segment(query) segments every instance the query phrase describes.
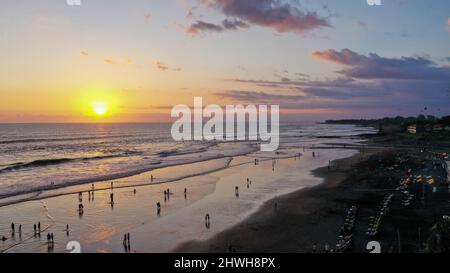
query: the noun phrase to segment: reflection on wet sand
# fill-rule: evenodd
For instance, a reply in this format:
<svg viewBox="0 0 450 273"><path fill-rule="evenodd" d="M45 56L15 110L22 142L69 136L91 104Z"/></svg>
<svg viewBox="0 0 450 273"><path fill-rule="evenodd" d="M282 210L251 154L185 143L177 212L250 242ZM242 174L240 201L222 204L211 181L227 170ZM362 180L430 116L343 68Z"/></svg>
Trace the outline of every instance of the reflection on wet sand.
<svg viewBox="0 0 450 273"><path fill-rule="evenodd" d="M185 241L194 240L203 240L239 222L258 209L262 203L277 196L320 183L320 179L311 176L308 171L321 166L326 166L330 160L352 155L355 151L333 149L321 151L320 157L300 156L297 150L291 149L267 158L257 158L255 166L255 155L237 157L230 161L216 160L165 169L122 180L102 183L88 186L77 186L69 191L81 190L77 199L71 194L45 199L45 209L40 201L30 201L0 208L0 216L5 220L15 216L14 222L23 224L25 234L32 228L30 221L37 222L42 220L49 232L54 234L54 245L50 251L64 252L66 243L72 240L80 241L84 252L169 252ZM0 245L3 252L45 252L49 250L43 238L33 236L29 238L8 239ZM156 181L169 180L180 173L189 176L172 183L154 183L136 188L140 181L152 178ZM133 238L133 244L128 244L128 232ZM0 235L4 232L4 223L1 223ZM125 188L126 182L134 186ZM90 202L83 201L86 194ZM203 173L195 177L194 173ZM82 205L82 214L78 205ZM229 168L222 168L225 163Z"/></svg>

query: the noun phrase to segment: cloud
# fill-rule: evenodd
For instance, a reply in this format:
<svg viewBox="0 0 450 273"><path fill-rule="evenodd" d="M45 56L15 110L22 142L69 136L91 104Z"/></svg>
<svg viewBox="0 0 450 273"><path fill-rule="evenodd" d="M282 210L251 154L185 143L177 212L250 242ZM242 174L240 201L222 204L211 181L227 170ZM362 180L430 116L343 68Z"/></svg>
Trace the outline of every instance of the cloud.
<svg viewBox="0 0 450 273"><path fill-rule="evenodd" d="M357 58L361 56L348 49L343 49L342 51L338 52L334 50L330 49L329 50L321 51L316 51L312 53L313 56L319 59L330 61L338 64L342 64L349 65L357 62L361 60Z"/></svg>
<svg viewBox="0 0 450 273"><path fill-rule="evenodd" d="M117 63L113 60L111 59L110 59L104 59L104 62L107 64L111 64L112 65Z"/></svg>
<svg viewBox="0 0 450 273"><path fill-rule="evenodd" d="M307 77L302 78L304 79L298 79L282 78L279 80L263 80L241 79L232 79L226 80L232 82L252 84L262 87L275 87L281 89L294 89L310 87L333 87L346 88L350 87L354 80L350 78L341 77L337 78L320 80L312 80Z"/></svg>
<svg viewBox="0 0 450 273"><path fill-rule="evenodd" d="M242 21L234 19L235 20L226 19L222 21L222 27L227 30L237 30L240 28L249 28L249 25L246 23Z"/></svg>
<svg viewBox="0 0 450 273"><path fill-rule="evenodd" d="M125 67L128 67L134 64L133 60L130 58L123 58L115 57L101 56L95 53L93 53L86 51L80 51L80 56L83 58L89 59L94 61L97 62L109 65L117 65Z"/></svg>
<svg viewBox="0 0 450 273"><path fill-rule="evenodd" d="M165 71L169 69L170 68L166 65L158 61L157 60L156 65L159 70Z"/></svg>
<svg viewBox="0 0 450 273"><path fill-rule="evenodd" d="M262 91L229 91L215 94L220 97L232 100L239 103L247 103L256 104L260 103L269 104L279 104L282 110L307 110L312 113L319 110L329 118L330 113L339 112L343 112L348 113L350 117L369 115L381 117L387 115L416 115L422 111L425 107L429 108L428 113L438 115L446 115L450 114L449 110L447 106L449 102L450 98L449 94L445 95L445 85L438 82L423 81L418 83L400 81L380 82L354 82L348 87L336 87L324 80L321 85L314 87L312 83L310 87L297 88L297 94L291 91L287 94L280 90Z"/></svg>
<svg viewBox="0 0 450 273"><path fill-rule="evenodd" d="M349 49L344 49L340 51L330 49L323 51L316 51L311 54L318 59L332 62L341 65L348 67L338 72L346 76L357 79L392 79L415 80L441 80L450 79L450 67L440 67L430 59L422 57L411 57L389 58L381 57L373 52L367 55L359 54Z"/></svg>
<svg viewBox="0 0 450 273"><path fill-rule="evenodd" d="M312 54L315 58L337 64L345 68L338 71L338 77L315 79L305 76L300 78L278 77L274 79L228 79L227 81L260 89L256 91L231 91L215 94L228 99L252 103L261 102L279 104L283 109L314 110L320 109L321 113L327 112L332 114L334 110L344 111L350 114L362 115L368 113L378 116L393 115L418 115L426 106L428 114L443 115L450 114L448 106L450 102L450 67L438 65L429 58L421 57L406 57L392 58L382 57L374 53L366 55L360 54L348 49L338 51L330 49L323 51L317 51Z"/></svg>
<svg viewBox="0 0 450 273"><path fill-rule="evenodd" d="M169 71L167 70L176 71L181 71L181 68L175 67L171 67L159 61L156 61L156 66L159 70L164 71Z"/></svg>
<svg viewBox="0 0 450 273"><path fill-rule="evenodd" d="M316 12L304 11L292 4L276 0L200 0L201 2L209 7L215 8L219 10L225 15L232 18L236 18L249 24L273 29L278 32L283 33L287 32L298 33L305 33L323 27L331 27L331 26L327 19L319 17Z"/></svg>
<svg viewBox="0 0 450 273"><path fill-rule="evenodd" d="M203 21L198 21L195 23L190 25L186 32L188 32L192 34L198 34L202 32L222 32L223 30L223 28L219 25L214 24L205 22Z"/></svg>
<svg viewBox="0 0 450 273"><path fill-rule="evenodd" d="M221 24L214 24L199 20L192 24L187 28L186 27L186 32L196 35L199 34L203 34L207 32L215 32L234 31L240 29L248 28L249 26L248 24L242 21L234 19L235 20L228 19L224 19Z"/></svg>
<svg viewBox="0 0 450 273"><path fill-rule="evenodd" d="M227 96L221 93L216 94L224 97L231 98L235 100L241 100L245 101L258 100L286 101L287 102L295 100L321 99L344 100L357 98L380 97L388 94L383 89L381 86L370 83L363 83L357 82L349 78L335 78L337 79L314 80L304 80L300 81L292 80L266 81L250 80L236 79L231 81L242 83L248 83L259 87L266 88L277 89L276 93L257 92L251 93L247 91L229 92ZM295 95L286 95L281 92L295 92Z"/></svg>
<svg viewBox="0 0 450 273"><path fill-rule="evenodd" d="M215 95L220 97L242 102L261 103L267 103L273 101L287 101L285 100L293 101L303 100L306 97L302 95L290 95L272 94L264 92L252 91L230 90L231 91L219 92L215 93Z"/></svg>

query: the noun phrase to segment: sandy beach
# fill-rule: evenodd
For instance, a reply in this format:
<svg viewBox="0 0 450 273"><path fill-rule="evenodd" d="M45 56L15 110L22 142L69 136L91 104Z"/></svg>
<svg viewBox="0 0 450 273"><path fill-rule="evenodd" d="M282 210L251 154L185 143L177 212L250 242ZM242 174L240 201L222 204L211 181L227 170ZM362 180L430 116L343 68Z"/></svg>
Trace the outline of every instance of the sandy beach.
<svg viewBox="0 0 450 273"><path fill-rule="evenodd" d="M399 136L367 135L363 146L360 139L352 143L334 143L302 149L296 148L285 148L271 154L257 152L241 156L232 156L166 167L128 177L95 183L93 191L91 184L77 185L31 195L3 199L0 209L0 236L6 236L0 244L1 252L68 252L66 246L69 241L79 241L83 252L195 252L274 252L301 253L316 252L334 251L348 210L354 207L358 211L352 220L351 242L344 252L367 252L366 244L373 239L381 243L383 252L420 252L447 249L446 234L441 234L439 243L433 243L433 238L438 234L442 218L450 208L447 201L450 197L443 153L447 149L446 145L420 147L420 143L398 145L388 138L398 139ZM393 197L374 236L366 234L375 216L379 214L380 204L389 194ZM124 247L123 236L131 233L131 247ZM22 226L22 232L11 233L11 222ZM49 244L46 239L47 233L54 234L54 244ZM33 224L41 224L41 232L33 232ZM161 212L157 213L157 203L161 203ZM83 204L83 213L79 214L79 204ZM403 199L410 196L407 207Z"/></svg>
<svg viewBox="0 0 450 273"><path fill-rule="evenodd" d="M412 253L449 251L449 235L445 228L448 224L443 218L450 210L449 200L450 196L448 185L448 170L443 159L439 154L448 150L448 143L435 146L431 145L428 151L413 146L400 148L389 147L370 149L351 157L334 161L332 169L320 168L313 171L314 175L324 179L324 183L314 187L301 190L268 202L256 213L240 224L217 235L210 240L201 242L193 241L180 246L176 251L181 252L239 252L243 253L264 252L300 253L325 252L326 245L333 251L345 219L346 212L353 206L357 206L356 222L351 235L351 242L345 252L367 253L366 244L372 240L380 243L382 252L403 252ZM385 196L392 194L393 199L381 221L377 234L370 236L367 231L372 221L371 217L378 214L380 209L379 205ZM370 144L393 144L398 141L398 136L377 136L369 141ZM409 204L404 203L406 191L413 197ZM426 185L420 184L418 179L434 179ZM414 178L403 184L405 177ZM276 201L277 209L273 210Z"/></svg>
<svg viewBox="0 0 450 273"><path fill-rule="evenodd" d="M381 152L380 150L374 150L363 156L359 154L346 158L333 161L333 168L323 167L314 170L313 174L317 177L323 179L323 183L317 186L297 191L267 202L262 206L260 210L237 226L223 232L206 242L189 242L176 249L177 252L212 252L219 253L229 251L229 247L238 252L250 253L255 252L277 252L288 253L311 252L313 243L324 242L331 242L335 239L338 225L342 220L341 211L345 210L347 204L340 204L334 201L337 198L341 198L345 191L339 188L340 185L357 162L365 159L370 155Z"/></svg>
<svg viewBox="0 0 450 273"><path fill-rule="evenodd" d="M172 252L184 242L194 240L207 240L222 231L232 227L245 219L260 209L261 204L301 189L315 186L321 183L322 179L309 173L314 169L325 166L334 159L348 157L356 153L353 149L321 149L314 158L311 150L306 150L301 157L298 149L287 149L261 158L256 166L253 158L258 158L259 154L218 159L169 167L127 178L97 183L92 194L90 184L58 189L31 196L27 199L10 199L0 209L1 219L5 219L0 226L1 234L10 235L7 240L0 243L2 252L67 252L66 243L73 240L80 242L84 252ZM125 250L122 241L124 233L130 233L132 237L131 250ZM23 227L21 237L17 232L12 236L9 225L12 222ZM47 233L53 233L55 237L54 247L49 249L45 238ZM40 221L42 227L41 234L34 234L32 226ZM211 216L211 225L206 228L204 220L206 213ZM161 214L157 216L156 205L157 201L162 204ZM78 203L84 204L83 214L79 216ZM170 188L170 194L166 199L163 192ZM111 204L111 193L114 193L114 205ZM82 201L79 200L79 192L82 192ZM235 187L239 188L237 197ZM69 224L69 232L65 231Z"/></svg>

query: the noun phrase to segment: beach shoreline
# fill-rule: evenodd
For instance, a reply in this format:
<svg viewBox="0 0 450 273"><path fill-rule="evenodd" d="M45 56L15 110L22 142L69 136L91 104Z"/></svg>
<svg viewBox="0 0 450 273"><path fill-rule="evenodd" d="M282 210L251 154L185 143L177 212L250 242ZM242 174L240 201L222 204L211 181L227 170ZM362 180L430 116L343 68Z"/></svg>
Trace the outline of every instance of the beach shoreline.
<svg viewBox="0 0 450 273"><path fill-rule="evenodd" d="M434 151L420 151L419 146L408 149L391 147L364 150L354 156L334 161L331 169L324 167L311 171L314 175L323 179L322 183L316 186L300 190L271 200L262 205L258 211L239 224L218 234L208 241L189 241L177 247L173 252L190 253L208 252L217 253L229 252L252 253L297 253L326 252L325 244L334 249L347 210L353 206L359 208L356 224L352 234L352 243L347 252L368 253L366 246L369 241L376 240L382 244L384 252L431 252L436 251L431 243L441 222L440 218L450 207L447 201L450 197L444 168L430 168L435 164ZM371 216L376 214L379 203L391 193L394 198L394 203L375 237L367 236L367 230L371 223ZM436 181L431 185L410 185L403 190L399 190L399 184L408 172L412 172L414 178L429 175ZM368 144L387 143L396 136L379 135L367 138ZM408 207L403 206L405 189L409 194L414 197ZM439 246L440 251L447 246L443 238ZM448 239L448 234L442 232L439 237ZM396 164L396 160L403 160L403 164ZM435 150L444 151L440 147L434 146ZM313 251L313 245L317 246Z"/></svg>
<svg viewBox="0 0 450 273"><path fill-rule="evenodd" d="M86 186L80 186L83 193L84 215L79 216L75 208L78 201L76 188L69 188L70 193L40 198L2 207L1 213L11 221L23 224L30 239L17 246L17 237L7 241L2 247L11 252L34 251L39 252L43 251L39 237L33 237L29 232L30 225L38 221L53 231L64 230L63 224L68 223L71 228L70 238L77 238L83 245L86 252L122 252L120 232L129 232L134 236L133 252L170 252L180 243L194 239L206 239L242 221L259 209L260 205L269 200L304 187L316 185L322 181L311 175L310 171L320 166L326 166L329 159L342 158L355 153L354 149L333 148L328 151L320 150L321 157L308 155L298 156L298 149L294 149L278 152L275 166L272 158L261 158L256 165L253 160L260 155L239 157L220 161L199 163L194 169L192 165L180 166L175 169L169 168L153 174L160 179L164 177L169 178L177 173L200 172L171 184L157 183L135 187L128 185L129 181L114 182L114 207L109 202L109 194L113 192L107 183L103 189L97 184L93 193L87 195ZM56 252L64 251L64 243L69 237L57 232ZM212 227L206 229L202 221L206 212L212 214ZM154 211L154 204L158 201L162 203L162 214L160 218ZM170 200L161 199L163 192L170 187L171 194ZM234 186L239 184L240 196L234 197ZM31 219L25 218L33 211L40 211ZM9 222L5 221L1 231L7 231ZM246 186L246 177L250 177L253 183ZM184 188L189 190L186 198L182 193ZM149 174L142 178L146 181L151 176ZM45 220L46 215L52 215L51 219ZM133 177L137 182L141 178ZM154 237L148 238L149 232ZM8 247L12 243L13 248Z"/></svg>
<svg viewBox="0 0 450 273"><path fill-rule="evenodd" d="M108 183L97 185L85 204L85 215L79 215L75 208L78 189L86 194L85 186L67 188L71 192L53 196L46 196L2 208L3 216L10 217L18 212L21 219L10 219L29 227L35 221L42 221L43 217L51 218L44 221L43 226L52 230L63 230L62 224L69 223L73 230L69 236L83 242L86 252L122 252L121 232L130 232L133 236L132 252L221 253L229 252L250 253L304 253L313 252L313 245L317 246L314 252L326 252L335 247L347 212L352 207L358 208L351 246L345 252L365 253L367 241L374 240L382 242L384 252L402 251L416 252L430 249L430 239L436 232L435 227L437 214L446 209L450 210L447 171L443 171L442 159L437 152L443 149L421 148L417 144L397 147L384 135L363 136L356 145L327 143L332 147L323 146L307 147L300 156L301 148L292 148L274 153L273 157L256 154L170 167L114 183L114 189ZM380 203L388 195L395 195L391 211L376 238L365 235L372 218L376 214ZM401 206L405 194L399 188L399 181L404 180L406 173L414 178L435 179L436 185L410 186L407 193L415 196L410 207L406 208ZM39 237L30 237L21 245L14 244L13 249L3 246L11 252L33 251L40 252L44 251ZM69 235L56 233L58 237L56 249L62 253ZM154 213L155 202L162 202L163 215ZM211 215L212 227L205 227L203 222L205 214ZM161 199L162 194L170 185L171 200ZM138 184L147 181L154 175L158 178L154 184ZM402 246L396 246L397 235L402 233ZM32 211L39 211L40 215L33 215L33 220L27 218ZM110 203L109 195L114 192L115 203ZM2 231L6 231L8 222L3 224ZM165 185L160 178L167 182L178 181ZM235 196L235 186L241 190ZM187 196L181 193L189 187ZM417 223L419 230L410 228ZM259 157L260 165L253 161ZM13 237L9 243L17 242ZM178 177L179 172L186 176Z"/></svg>
<svg viewBox="0 0 450 273"><path fill-rule="evenodd" d="M310 252L312 245L302 245L297 239L303 239L297 235L303 227L312 226L323 218L318 211L322 208L329 208L328 198L330 193L345 179L347 171L359 160L380 151L376 150L363 155L359 153L350 157L334 160L331 169L325 166L310 171L314 176L322 179L322 182L318 185L302 189L273 199L266 202L254 213L237 225L220 233L207 241L200 242L196 241L186 242L177 247L173 252L190 253L212 252L217 253L227 252L230 244L234 250L245 253L256 252ZM307 238L329 237L326 230L313 229L308 234ZM299 226L289 220L299 217L304 218L309 215L308 220ZM326 226L333 226L342 218L330 220Z"/></svg>

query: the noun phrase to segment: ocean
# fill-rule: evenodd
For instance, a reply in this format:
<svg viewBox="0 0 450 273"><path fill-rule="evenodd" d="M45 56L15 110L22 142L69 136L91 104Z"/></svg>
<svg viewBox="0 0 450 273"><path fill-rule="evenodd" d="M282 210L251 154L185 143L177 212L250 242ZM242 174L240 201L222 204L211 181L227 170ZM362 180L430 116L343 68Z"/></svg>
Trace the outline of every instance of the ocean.
<svg viewBox="0 0 450 273"><path fill-rule="evenodd" d="M259 142L232 142L202 141L174 142L170 135L171 124L165 124L0 124L0 199L13 196L88 183L92 183L127 177L164 167L248 154L259 150ZM352 125L334 125L315 123L300 123L296 124L281 124L280 129L280 149L306 147L347 143L355 143L354 137L361 134L376 133L375 129L368 127L359 127Z"/></svg>
<svg viewBox="0 0 450 273"><path fill-rule="evenodd" d="M348 125L334 125L314 123L281 124L280 147L276 152L260 152L260 142L228 142L204 141L174 142L170 136L171 124L0 124L0 235L9 233L12 222L23 226L23 237L9 240L0 245L0 252L49 252L48 248L33 232L33 224L40 222L45 232L53 232L55 236L55 252L67 252L66 243L74 239L81 244L83 252L123 252L122 236L124 232L131 232L133 252L172 252L184 243L193 240L205 240L243 221L259 209L266 202L296 191L323 183L322 179L313 175L310 171L325 166L335 159L349 157L357 154L357 149L364 146L363 139L357 135L375 133L375 128ZM205 214L211 215L212 226L205 227L204 221ZM155 204L160 202L162 213L157 215ZM84 209L81 215L77 208L82 202ZM62 231L70 225L70 235ZM162 193L170 189L170 197ZM260 160L260 164L253 164L256 158ZM96 191L90 192L93 183Z"/></svg>

